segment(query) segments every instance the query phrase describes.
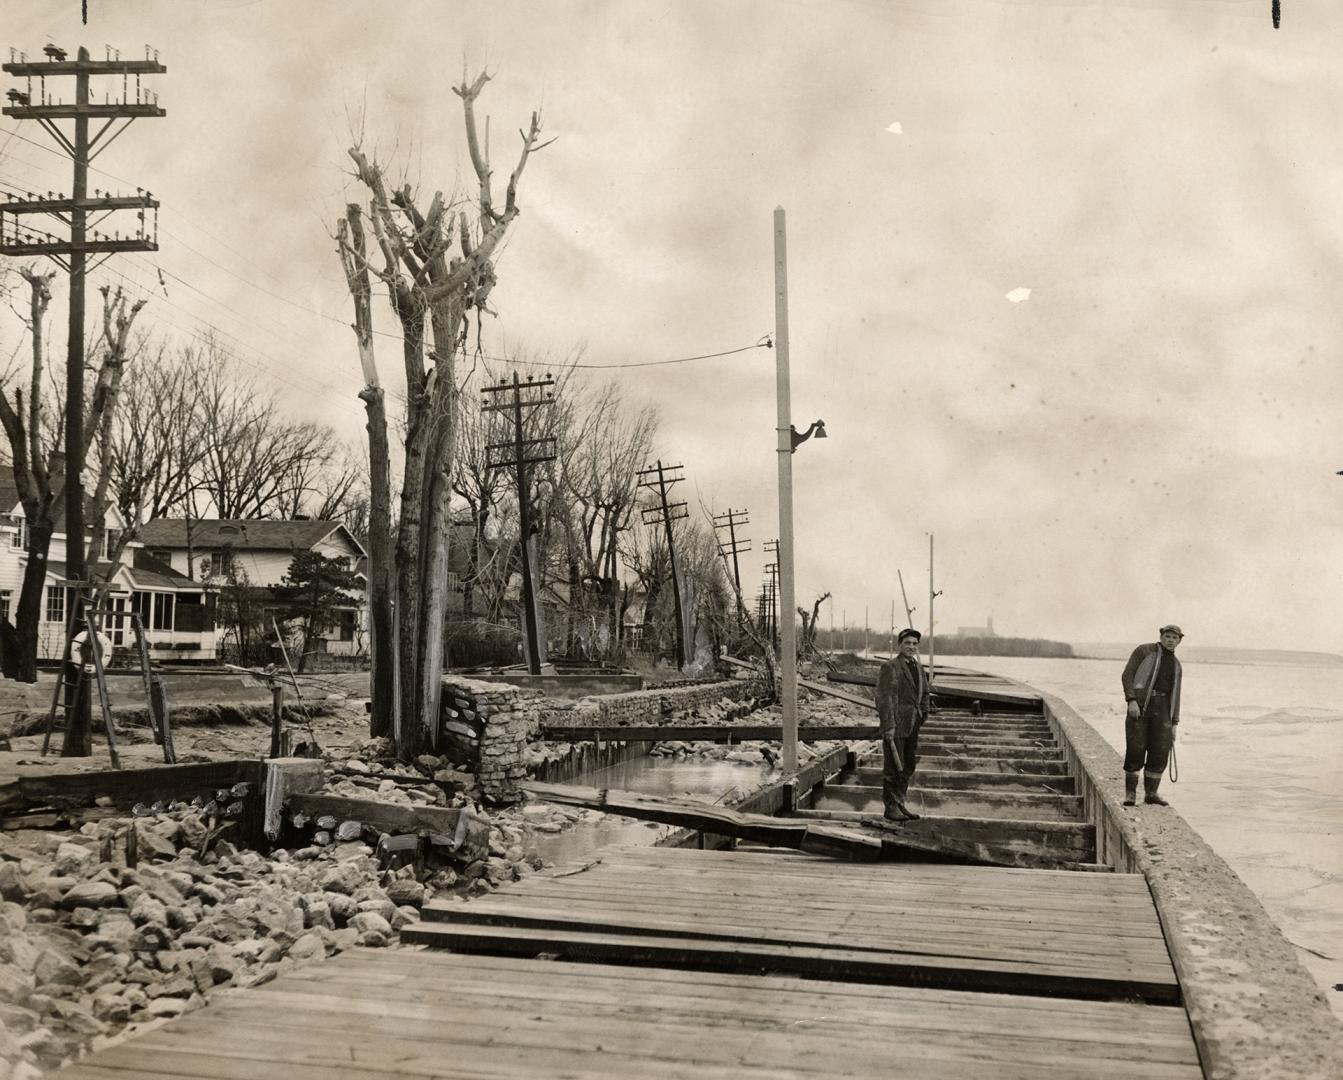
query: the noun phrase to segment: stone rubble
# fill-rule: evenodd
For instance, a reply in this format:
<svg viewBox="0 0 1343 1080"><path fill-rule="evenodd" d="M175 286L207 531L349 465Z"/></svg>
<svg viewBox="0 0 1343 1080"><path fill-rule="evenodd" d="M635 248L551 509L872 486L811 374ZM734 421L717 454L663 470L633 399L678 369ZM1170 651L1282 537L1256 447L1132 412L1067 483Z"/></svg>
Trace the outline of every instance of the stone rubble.
<svg viewBox="0 0 1343 1080"><path fill-rule="evenodd" d="M299 823L308 843L262 855L217 838L200 854L210 832L203 808L178 802L128 818L114 814L84 824L75 835L31 829L7 834L0 860L0 1080L29 1080L152 1024L201 1007L215 989L263 984L298 963L320 960L349 948L396 946L400 928L417 919L420 905L437 895L477 896L540 868L541 860L527 853L522 815L508 812L493 819L473 805L473 813L490 823L489 854L465 865L431 857L419 868L378 859L375 840L359 822L328 819ZM329 763L332 782L325 792L404 805L472 805L461 789L464 776L436 758L405 767L349 758ZM575 820L570 808L555 808L555 815L529 815L528 825ZM125 865L126 835L135 830L137 866ZM349 776L369 777L375 786L350 783Z"/></svg>
<svg viewBox="0 0 1343 1080"><path fill-rule="evenodd" d="M326 794L410 806L467 807L490 827L488 853L472 862L454 861L434 847L415 864L416 851L381 850L380 839L359 821L289 815L284 845L264 856L221 838L215 813L239 812L244 792L229 793L218 808L181 803L136 807L128 818L101 801L103 815L72 833L31 829L8 832L0 856L0 1080L29 1080L152 1025L198 1008L219 988L259 985L299 964L321 960L353 946L396 947L401 927L418 918L420 905L438 896L468 900L544 867L531 848L535 838L576 828L604 816L600 812L521 799L486 813L480 806L488 795L516 781L522 755L496 764L485 754L490 781L453 765L461 757L425 755L412 764L396 763L387 739L358 740L326 762ZM500 711L487 750L507 739L533 756L545 756L549 744L529 742L539 711L531 696L490 688L496 700L470 702L482 711ZM773 763L779 743L722 744L666 742L653 747L654 755L712 757L749 764ZM693 708L666 718L676 723L736 719L751 708L706 686ZM808 723L852 723L853 706L823 698L807 702ZM751 711L752 721L779 723L777 707ZM136 866L126 866L126 841L133 830ZM803 743L798 756L805 763L819 751Z"/></svg>

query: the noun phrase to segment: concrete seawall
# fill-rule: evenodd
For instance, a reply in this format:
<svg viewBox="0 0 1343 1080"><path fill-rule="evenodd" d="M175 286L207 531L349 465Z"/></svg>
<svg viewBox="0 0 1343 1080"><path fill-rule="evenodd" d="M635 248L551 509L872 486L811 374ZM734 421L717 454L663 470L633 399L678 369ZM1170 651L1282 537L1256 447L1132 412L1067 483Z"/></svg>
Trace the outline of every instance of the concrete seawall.
<svg viewBox="0 0 1343 1080"><path fill-rule="evenodd" d="M1123 765L1119 754L1064 701L1045 694L1045 714L1074 770L1087 819L1096 826L1098 860L1120 871L1144 874L1154 898L1207 1080L1264 1080L1343 1077L1343 1031L1314 981L1255 895L1173 808L1151 806L1123 807Z"/></svg>

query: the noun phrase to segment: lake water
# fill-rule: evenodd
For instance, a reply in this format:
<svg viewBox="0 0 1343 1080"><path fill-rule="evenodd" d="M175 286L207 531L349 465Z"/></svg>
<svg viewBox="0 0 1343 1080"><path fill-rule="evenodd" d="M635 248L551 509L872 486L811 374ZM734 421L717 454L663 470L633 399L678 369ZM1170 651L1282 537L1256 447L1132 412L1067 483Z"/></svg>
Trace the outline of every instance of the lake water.
<svg viewBox="0 0 1343 1080"><path fill-rule="evenodd" d="M1343 1019L1343 993L1332 988L1343 981L1343 731L1343 667L1336 657L1278 656L1269 653L1259 662L1204 662L1186 657L1177 745L1178 783L1163 782L1163 794L1256 894L1323 989L1336 1015ZM991 657L946 657L946 663L1018 679L1067 702L1122 754L1124 719L1120 660L1069 660Z"/></svg>

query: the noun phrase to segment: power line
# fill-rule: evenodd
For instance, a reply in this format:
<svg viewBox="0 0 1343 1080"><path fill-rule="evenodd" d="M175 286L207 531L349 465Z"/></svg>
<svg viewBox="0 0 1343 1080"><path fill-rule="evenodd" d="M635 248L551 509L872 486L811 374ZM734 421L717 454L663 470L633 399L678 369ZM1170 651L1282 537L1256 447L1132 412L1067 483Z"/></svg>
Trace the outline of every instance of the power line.
<svg viewBox="0 0 1343 1080"><path fill-rule="evenodd" d="M332 323L348 327L347 320L310 307L260 284L222 264L163 225L161 231L175 240L186 249L240 282L284 304ZM618 370L671 365L736 355L757 348L771 348L772 344L767 335L751 345L699 355L658 360L600 364L574 363L571 367L589 370ZM270 272L215 237L205 228L179 212L178 217L265 274ZM553 363L545 361L528 361L482 354L484 358L492 362L528 367L554 367ZM57 151L11 130L9 135L51 153ZM375 329L373 335L401 341L403 334ZM188 288L196 288L183 279L164 270L165 275L172 276ZM128 182L102 170L92 169L124 184ZM173 209L171 202L165 208Z"/></svg>

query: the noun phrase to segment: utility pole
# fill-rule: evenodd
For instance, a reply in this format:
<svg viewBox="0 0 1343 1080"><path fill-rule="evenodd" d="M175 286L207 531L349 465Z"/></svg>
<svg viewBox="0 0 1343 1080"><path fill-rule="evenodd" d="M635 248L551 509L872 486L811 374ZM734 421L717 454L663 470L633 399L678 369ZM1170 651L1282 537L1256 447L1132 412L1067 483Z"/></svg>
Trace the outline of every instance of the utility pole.
<svg viewBox="0 0 1343 1080"><path fill-rule="evenodd" d="M909 605L901 571L897 570L898 579L900 584L902 596L902 602L906 611L907 621L905 625L910 628L913 628L913 611L916 610Z"/></svg>
<svg viewBox="0 0 1343 1080"><path fill-rule="evenodd" d="M724 528L728 529L729 539L726 545L719 541L719 554L726 560L730 554L738 615L740 620L744 613L738 555L751 550L749 538L738 538L736 528L750 523L746 508L735 512L730 508L725 514L715 515L713 521L715 532Z"/></svg>
<svg viewBox="0 0 1343 1080"><path fill-rule="evenodd" d="M869 620L869 607L865 604L864 615L864 626L863 649L865 657L868 653L869 647L870 618Z"/></svg>
<svg viewBox="0 0 1343 1080"><path fill-rule="evenodd" d="M671 568L676 630L677 660L678 669L685 669L688 658L686 614L683 610L681 577L675 554L673 530L673 522L688 517L685 501L668 503L668 491L674 484L684 479L682 475L671 475L682 469L682 465L664 466L659 459L654 466L639 471L639 487L657 491L658 506L643 509L642 513L644 524L654 524L660 519L663 523Z"/></svg>
<svg viewBox="0 0 1343 1080"><path fill-rule="evenodd" d="M935 598L940 595L942 591L934 589L934 536L930 532L929 537L929 634L929 684L931 688L934 678L935 664L934 602Z"/></svg>
<svg viewBox="0 0 1343 1080"><path fill-rule="evenodd" d="M765 575L765 591L769 600L767 630L771 645L778 657L780 647L779 642L780 634L778 602L779 582L779 539L764 541L763 548L765 554L774 556L774 561L765 564L763 571Z"/></svg>
<svg viewBox="0 0 1343 1080"><path fill-rule="evenodd" d="M157 104L157 95L141 88L141 75L167 73L147 46L145 60L108 59L93 62L86 48L79 47L76 61L67 60L65 50L47 44L45 62L29 62L22 53L1 66L6 73L27 78L27 92L9 89L3 114L18 119L35 119L73 160L73 177L70 197L48 192L46 199L29 192L26 198L11 197L0 206L0 254L15 256L37 255L49 257L69 273L70 283L66 384L65 452L66 602L71 627L82 624L82 585L87 584L84 539L84 495L81 474L84 457L84 352L86 275L114 253L157 251L157 202L148 191L137 190L136 196L116 196L95 190L93 199L88 198L88 165L136 119L167 115ZM88 756L91 752L89 695L82 691L67 716L62 756ZM116 210L137 209L138 228L123 239L118 229L111 238L95 230L90 239L88 214L101 211L95 225ZM113 101L108 93L101 104L91 101L91 77L122 75L121 97ZM69 231L69 240L43 230L20 229L20 220L31 214L48 214ZM74 76L74 103L66 103L49 95L46 80ZM91 138L89 131L90 118L106 121ZM58 120L73 120L72 136L56 124ZM69 666L58 678L75 682L75 670ZM152 228L146 228L146 211L154 211ZM91 268L88 255L103 255ZM130 76L134 76L134 101L130 96ZM109 133L118 120L125 122Z"/></svg>
<svg viewBox="0 0 1343 1080"><path fill-rule="evenodd" d="M794 563L792 487L792 455L795 449L793 426L791 422L790 353L788 310L786 231L785 210L778 206L774 212L776 383L777 445L779 500L779 564L782 608L788 613L781 627L781 703L783 772L790 775L797 771L797 657L795 621L791 614L794 609Z"/></svg>
<svg viewBox="0 0 1343 1080"><path fill-rule="evenodd" d="M487 404L482 404L482 412L510 413L514 432L511 440L487 445L487 469L515 468L518 496L522 590L528 669L533 676L541 673L544 644L531 547L531 524L530 497L527 466L556 460L554 437L524 438L524 410L551 406L554 402L554 379L548 375L539 381L530 376L523 384L515 370L510 381L502 378L500 383L481 390ZM511 393L511 400L496 400L489 395Z"/></svg>

